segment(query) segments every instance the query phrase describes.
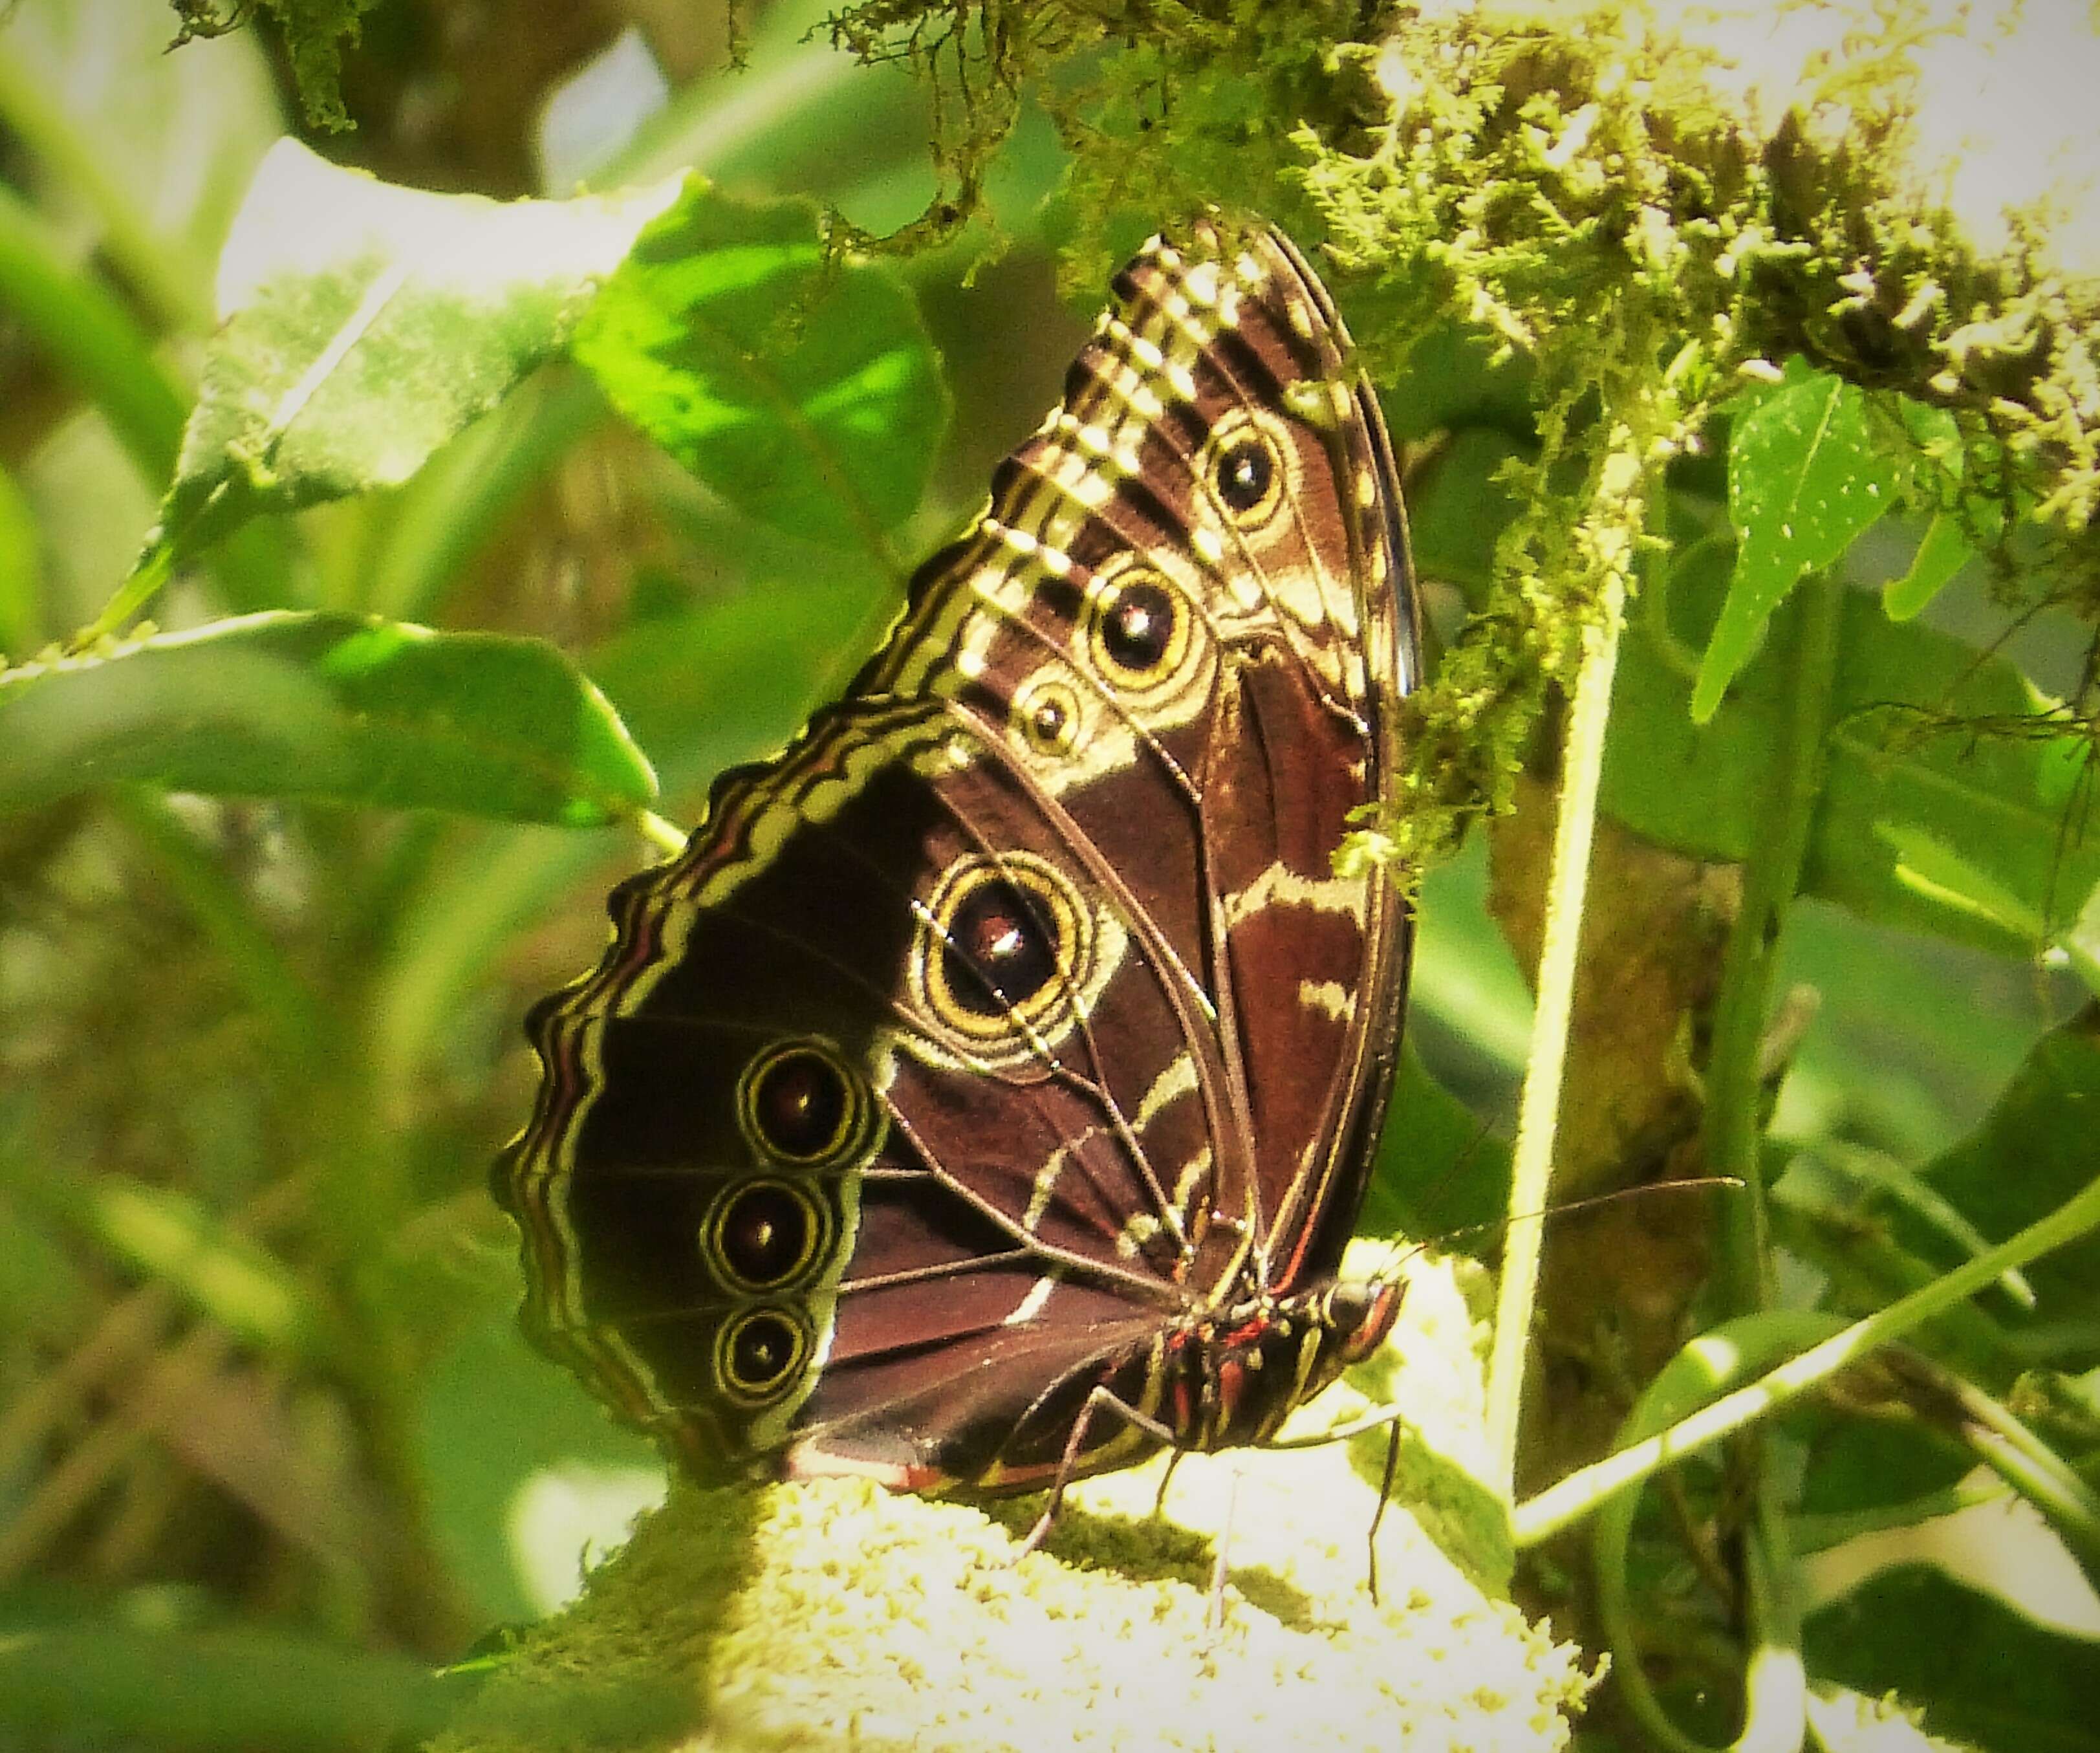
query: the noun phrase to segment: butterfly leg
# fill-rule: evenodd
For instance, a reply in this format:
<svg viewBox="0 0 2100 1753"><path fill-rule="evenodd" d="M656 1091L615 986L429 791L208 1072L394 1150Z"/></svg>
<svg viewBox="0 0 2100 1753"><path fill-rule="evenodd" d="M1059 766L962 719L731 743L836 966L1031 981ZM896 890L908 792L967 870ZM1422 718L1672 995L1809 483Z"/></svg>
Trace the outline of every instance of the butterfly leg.
<svg viewBox="0 0 2100 1753"><path fill-rule="evenodd" d="M1075 1469L1096 1411L1111 1411L1129 1425L1170 1447L1175 1442L1172 1429L1118 1397L1105 1385L1096 1385L1089 1393L1069 1436L1046 1506L1016 1555L1015 1563L1039 1548L1054 1523L1065 1491Z"/></svg>
<svg viewBox="0 0 2100 1753"><path fill-rule="evenodd" d="M1269 1441L1261 1446L1277 1450L1311 1448L1346 1441L1381 1428L1387 1429L1388 1438L1378 1506L1370 1523L1368 1535L1367 1589L1374 1604L1379 1600L1375 1539L1392 1493L1401 1446L1402 1412L1397 1406L1386 1406L1341 1425L1312 1435Z"/></svg>
<svg viewBox="0 0 2100 1753"><path fill-rule="evenodd" d="M1215 1635L1223 1625L1224 1592L1228 1575L1229 1549L1242 1475L1237 1464L1228 1469L1228 1493L1224 1517L1216 1540L1206 1618L1206 1631Z"/></svg>
<svg viewBox="0 0 2100 1753"><path fill-rule="evenodd" d="M1180 1447L1174 1447L1170 1450L1168 1460L1162 1475L1156 1495L1153 1512L1155 1517L1163 1516L1167 1492L1174 1473L1185 1454L1189 1451Z"/></svg>

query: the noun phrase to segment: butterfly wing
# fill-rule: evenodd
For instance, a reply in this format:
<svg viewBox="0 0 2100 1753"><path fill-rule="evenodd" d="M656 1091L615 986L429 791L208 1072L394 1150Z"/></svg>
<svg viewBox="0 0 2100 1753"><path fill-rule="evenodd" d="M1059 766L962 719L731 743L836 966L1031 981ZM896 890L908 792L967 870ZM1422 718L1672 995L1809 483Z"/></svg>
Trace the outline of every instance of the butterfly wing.
<svg viewBox="0 0 2100 1753"><path fill-rule="evenodd" d="M776 763L726 775L686 853L615 892L613 944L595 973L536 1009L529 1027L546 1070L534 1116L496 1177L526 1237L528 1326L623 1413L676 1446L695 1472L857 1468L908 1486L1026 1484L1053 1468L1086 1389L1110 1375L1140 1398L1164 1333L1233 1282L1318 1270L1346 1239L1386 1083L1405 960L1405 919L1383 882L1331 874L1349 810L1387 794L1395 753L1392 705L1413 673L1411 603L1383 436L1317 285L1280 240L1225 252L1211 235L1194 255L1155 245L1118 282L1118 302L1071 371L1064 404L998 473L990 507L969 536L922 568L901 625L853 686Z"/></svg>

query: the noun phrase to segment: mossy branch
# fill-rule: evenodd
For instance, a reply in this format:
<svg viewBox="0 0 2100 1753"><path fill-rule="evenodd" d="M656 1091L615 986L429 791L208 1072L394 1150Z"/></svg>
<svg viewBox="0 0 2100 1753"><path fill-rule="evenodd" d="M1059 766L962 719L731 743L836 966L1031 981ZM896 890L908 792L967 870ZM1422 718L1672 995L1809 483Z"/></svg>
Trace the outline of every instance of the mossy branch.
<svg viewBox="0 0 2100 1753"><path fill-rule="evenodd" d="M1408 1410L1401 1489L1379 1534L1382 1602L1365 1591L1366 1552L1384 1451L1383 1432L1308 1450L1187 1457L1155 1514L1162 1462L1077 1486L1046 1550L1016 1561L1040 1499L1008 1499L983 1509L889 1494L865 1481L826 1480L749 1490L677 1490L564 1614L527 1632L439 1753L524 1753L571 1742L574 1724L549 1715L580 1676L633 1707L620 1746L814 1749L1176 1749L1561 1747L1591 1680L1573 1654L1500 1598L1509 1563L1502 1505L1485 1482L1476 1324L1463 1272L1419 1256L1408 1261L1400 1328L1356 1386ZM1345 1384L1301 1413L1294 1435L1349 1421L1371 1402ZM1210 1580L1220 1541L1229 1565L1221 1607L1214 1613Z"/></svg>

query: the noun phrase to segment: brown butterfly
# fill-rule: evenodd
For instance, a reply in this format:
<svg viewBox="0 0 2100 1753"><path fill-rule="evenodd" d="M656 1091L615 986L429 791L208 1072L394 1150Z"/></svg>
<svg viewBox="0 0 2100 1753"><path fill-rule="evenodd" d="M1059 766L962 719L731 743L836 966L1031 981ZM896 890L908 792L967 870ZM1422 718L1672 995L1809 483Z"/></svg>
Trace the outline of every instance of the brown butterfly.
<svg viewBox="0 0 2100 1753"><path fill-rule="evenodd" d="M1270 1440L1286 1414L1380 1343L1397 1313L1396 1279L1338 1280L1388 1094L1405 995L1411 922L1384 878L1334 872L1352 811L1392 798L1401 756L1396 709L1418 674L1415 596L1388 438L1333 304L1301 255L1273 231L1233 240L1206 223L1181 245L1154 240L1125 269L1052 415L995 473L990 504L968 534L927 561L885 647L775 761L726 773L684 853L613 892L614 941L596 970L536 1006L527 1026L545 1071L534 1114L493 1179L523 1232L528 1331L701 1480L853 1473L914 1490L1023 1490L1132 1462L1160 1447L1202 1451Z"/></svg>

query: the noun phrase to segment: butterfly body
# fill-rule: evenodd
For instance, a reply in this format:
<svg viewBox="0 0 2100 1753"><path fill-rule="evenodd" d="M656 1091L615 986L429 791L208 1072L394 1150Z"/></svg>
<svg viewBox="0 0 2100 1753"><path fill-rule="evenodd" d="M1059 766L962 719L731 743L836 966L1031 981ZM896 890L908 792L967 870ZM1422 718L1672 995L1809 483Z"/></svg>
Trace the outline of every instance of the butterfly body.
<svg viewBox="0 0 2100 1753"><path fill-rule="evenodd" d="M527 1027L545 1068L536 1111L493 1181L524 1235L527 1329L703 1480L851 1471L917 1490L1025 1489L1132 1461L1162 1444L1206 1450L1258 1441L1391 1327L1397 1287L1337 1281L1388 1089L1408 963L1409 920L1383 877L1334 873L1352 811L1390 797L1398 758L1396 704L1414 677L1414 602L1391 461L1374 401L1347 364L1345 335L1310 269L1273 233L1232 247L1206 227L1186 251L1155 242L1118 279L1117 301L1069 373L1064 403L997 472L987 511L916 575L903 618L848 691L774 762L725 775L685 853L615 890L613 943L596 971L536 1006Z"/></svg>

